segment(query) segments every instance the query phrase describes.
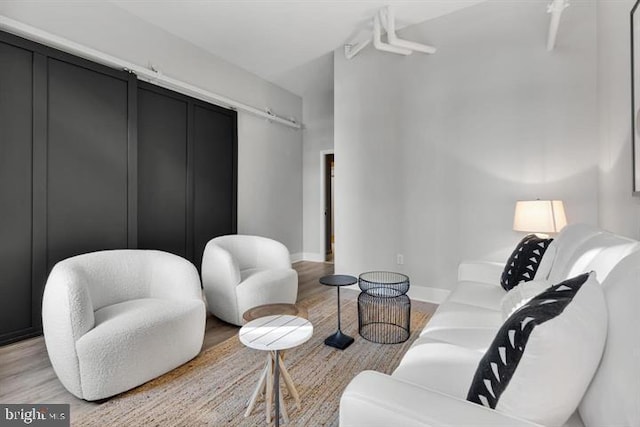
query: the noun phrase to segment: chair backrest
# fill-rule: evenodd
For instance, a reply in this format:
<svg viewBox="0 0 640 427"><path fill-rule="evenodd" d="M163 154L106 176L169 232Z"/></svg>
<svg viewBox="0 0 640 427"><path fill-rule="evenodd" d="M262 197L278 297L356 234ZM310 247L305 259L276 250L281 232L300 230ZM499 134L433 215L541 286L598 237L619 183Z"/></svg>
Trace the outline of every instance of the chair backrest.
<svg viewBox="0 0 640 427"><path fill-rule="evenodd" d="M149 297L152 268L154 255L158 251L130 250L106 250L79 255L61 261L54 266L49 280L53 280L65 274L67 278L81 281L87 288L94 310L113 304L133 299Z"/></svg>
<svg viewBox="0 0 640 427"><path fill-rule="evenodd" d="M258 268L291 268L291 263L288 249L282 243L265 237L248 235L227 235L211 239L215 244L228 251L234 258L238 264L240 271L244 270Z"/></svg>
<svg viewBox="0 0 640 427"><path fill-rule="evenodd" d="M602 283L608 310L608 331L605 349L598 369L580 404L579 411L585 427L599 427L603 426L620 427L640 426L640 333L638 327L637 314L640 301L640 251L635 251L619 262L611 271Z"/></svg>

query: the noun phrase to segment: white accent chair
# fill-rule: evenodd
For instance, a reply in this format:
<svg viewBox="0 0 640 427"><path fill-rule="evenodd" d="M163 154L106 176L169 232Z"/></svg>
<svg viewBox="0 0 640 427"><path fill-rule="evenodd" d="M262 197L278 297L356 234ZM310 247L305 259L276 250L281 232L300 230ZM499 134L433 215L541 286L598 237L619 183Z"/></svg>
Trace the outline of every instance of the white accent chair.
<svg viewBox="0 0 640 427"><path fill-rule="evenodd" d="M80 255L58 262L51 271L45 287L42 312L44 336L48 353L55 372L67 390L78 397L89 401L103 399L133 388L161 375L189 361L200 352L204 337L206 314L197 270L190 262L176 255L152 250L109 250Z"/></svg>
<svg viewBox="0 0 640 427"><path fill-rule="evenodd" d="M221 320L239 326L244 323L242 316L246 310L263 304L286 303L293 304L297 301L298 279L296 271L292 269L289 251L282 243L264 237L245 235L228 235L212 239L205 247L202 263L202 280L209 311Z"/></svg>

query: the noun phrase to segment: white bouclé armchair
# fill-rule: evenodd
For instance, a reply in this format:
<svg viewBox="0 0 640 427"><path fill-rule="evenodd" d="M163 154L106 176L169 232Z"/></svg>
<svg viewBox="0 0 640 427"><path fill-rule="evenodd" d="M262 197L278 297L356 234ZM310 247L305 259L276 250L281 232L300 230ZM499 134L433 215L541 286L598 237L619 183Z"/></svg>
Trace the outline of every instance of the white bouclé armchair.
<svg viewBox="0 0 640 427"><path fill-rule="evenodd" d="M209 311L218 318L232 324L243 325L242 315L248 309L265 304L286 303L293 304L297 301L298 279L296 271L292 269L289 251L282 243L264 237L245 235L228 235L215 238L208 242L205 248L202 263L202 281Z"/></svg>
<svg viewBox="0 0 640 427"><path fill-rule="evenodd" d="M42 313L45 342L53 368L63 385L75 396L89 401L103 399L133 388L161 375L185 363L199 354L203 343L206 315L197 269L189 262L176 255L153 250L107 250L80 255L58 262L51 271L45 287Z"/></svg>

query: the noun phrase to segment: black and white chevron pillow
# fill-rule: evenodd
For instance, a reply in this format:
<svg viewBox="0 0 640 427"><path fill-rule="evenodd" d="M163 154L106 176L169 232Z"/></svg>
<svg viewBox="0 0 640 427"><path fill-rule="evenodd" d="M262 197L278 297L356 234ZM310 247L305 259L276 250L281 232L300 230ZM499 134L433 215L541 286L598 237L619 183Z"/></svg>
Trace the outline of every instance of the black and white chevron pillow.
<svg viewBox="0 0 640 427"><path fill-rule="evenodd" d="M549 238L540 238L533 233L524 237L519 243L509 258L506 264L502 274L500 283L503 288L508 291L522 282L533 280L535 276L543 256L553 239Z"/></svg>
<svg viewBox="0 0 640 427"><path fill-rule="evenodd" d="M545 425L563 425L577 407L597 368L604 348L607 330L607 308L601 288L593 272L580 275L550 287L517 310L505 321L478 366L467 396L467 400Z"/></svg>

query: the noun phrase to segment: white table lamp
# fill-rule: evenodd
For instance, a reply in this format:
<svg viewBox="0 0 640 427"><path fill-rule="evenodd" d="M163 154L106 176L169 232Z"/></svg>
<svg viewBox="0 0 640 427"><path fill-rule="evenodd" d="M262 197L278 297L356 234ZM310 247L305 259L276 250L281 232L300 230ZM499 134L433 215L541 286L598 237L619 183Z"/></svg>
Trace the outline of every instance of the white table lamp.
<svg viewBox="0 0 640 427"><path fill-rule="evenodd" d="M515 209L513 228L516 231L528 232L540 234L557 233L567 224L563 202L560 200L534 200L532 201L517 201Z"/></svg>

